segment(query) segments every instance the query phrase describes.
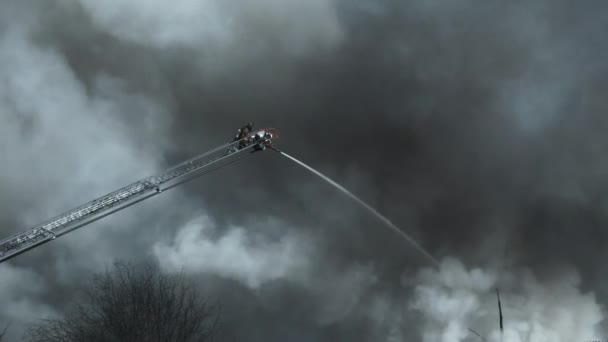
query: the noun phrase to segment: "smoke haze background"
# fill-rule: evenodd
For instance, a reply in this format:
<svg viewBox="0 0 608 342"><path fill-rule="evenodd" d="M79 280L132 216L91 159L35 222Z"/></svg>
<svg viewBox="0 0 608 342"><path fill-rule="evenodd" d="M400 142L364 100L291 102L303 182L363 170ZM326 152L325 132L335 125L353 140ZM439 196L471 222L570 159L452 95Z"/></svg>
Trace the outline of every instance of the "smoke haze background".
<svg viewBox="0 0 608 342"><path fill-rule="evenodd" d="M245 121L281 129L283 148L332 177L380 210L443 260L435 271L411 248L350 201L302 169L271 153L264 153L104 219L0 266L0 322L12 322L9 339L17 341L27 323L63 312L73 298L72 291L93 271L103 270L114 258L155 259L168 271L184 271L198 279L205 294L224 303L228 327L237 340L258 341L416 341L473 341L466 328L472 327L492 340L499 340L494 287L501 287L506 341L579 341L606 337L604 320L608 281L604 273L607 213L606 64L607 3L598 1L414 1L266 0L98 1L88 0L26 1L0 0L0 231L3 236L28 228L67 209L227 141Z"/></svg>

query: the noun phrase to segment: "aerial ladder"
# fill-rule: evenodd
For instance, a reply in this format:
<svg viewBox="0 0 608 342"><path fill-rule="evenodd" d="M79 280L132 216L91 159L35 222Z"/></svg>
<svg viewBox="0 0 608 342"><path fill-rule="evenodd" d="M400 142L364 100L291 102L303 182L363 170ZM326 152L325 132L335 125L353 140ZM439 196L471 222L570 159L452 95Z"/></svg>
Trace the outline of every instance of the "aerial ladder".
<svg viewBox="0 0 608 342"><path fill-rule="evenodd" d="M254 153L272 146L273 139L277 139L278 135L275 129L262 129L250 133L243 137L230 143L221 146L169 168L157 174L135 182L104 196L98 198L49 220L31 229L14 235L0 241L0 263L38 246L118 211L159 194L164 191L172 188L242 159Z"/></svg>

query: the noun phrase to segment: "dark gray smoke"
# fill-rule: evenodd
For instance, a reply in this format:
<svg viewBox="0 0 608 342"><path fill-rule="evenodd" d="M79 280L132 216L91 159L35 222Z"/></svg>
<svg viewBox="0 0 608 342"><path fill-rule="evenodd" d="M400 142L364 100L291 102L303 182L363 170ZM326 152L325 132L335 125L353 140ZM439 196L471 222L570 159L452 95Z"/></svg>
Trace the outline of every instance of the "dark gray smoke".
<svg viewBox="0 0 608 342"><path fill-rule="evenodd" d="M332 177L379 210L442 261L439 269L428 268L418 254L367 214L303 170L272 153L264 153L121 212L0 266L0 322L12 320L10 340L17 340L27 322L63 313L81 279L117 258L158 260L168 271L184 270L200 279L201 290L224 303L230 329L237 339L251 341L403 341L472 341L468 326L493 341L499 338L494 288L501 288L506 341L567 341L605 338L603 306L608 299L602 261L605 257L608 194L606 68L607 3L598 1L516 1L264 0L100 1L88 0L24 1L0 0L0 231L3 236L31 226L62 211L225 142L243 122L254 121L257 127L272 126L281 130L281 148Z"/></svg>

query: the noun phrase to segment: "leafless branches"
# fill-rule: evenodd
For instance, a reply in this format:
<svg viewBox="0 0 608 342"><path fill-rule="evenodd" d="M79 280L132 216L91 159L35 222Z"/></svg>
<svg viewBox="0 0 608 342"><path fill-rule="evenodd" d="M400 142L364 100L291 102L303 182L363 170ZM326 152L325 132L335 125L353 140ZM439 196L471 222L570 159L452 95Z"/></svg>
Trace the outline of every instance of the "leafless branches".
<svg viewBox="0 0 608 342"><path fill-rule="evenodd" d="M84 290L84 300L62 319L44 321L39 325L32 328L30 332L30 342L47 342L64 341L71 342L148 341L153 342L176 341L209 341L218 330L220 312L218 306L209 306L183 276L171 276L164 274L154 265L146 264L137 266L123 262L116 262L113 268L95 276L90 287Z"/></svg>

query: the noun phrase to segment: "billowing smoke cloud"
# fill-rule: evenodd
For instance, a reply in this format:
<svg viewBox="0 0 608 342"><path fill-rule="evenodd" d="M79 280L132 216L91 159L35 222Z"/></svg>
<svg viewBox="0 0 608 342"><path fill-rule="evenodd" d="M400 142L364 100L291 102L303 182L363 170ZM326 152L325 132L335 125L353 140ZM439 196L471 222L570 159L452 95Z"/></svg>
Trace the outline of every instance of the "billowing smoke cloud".
<svg viewBox="0 0 608 342"><path fill-rule="evenodd" d="M169 271L182 271L197 278L204 293L223 302L229 314L227 325L237 339L252 341L403 341L473 341L469 326L493 341L498 339L494 287L502 288L506 341L577 341L602 337L608 284L600 260L608 256L605 248L607 216L606 111L606 3L590 1L579 2L536 0L523 3L496 1L286 1L63 1L49 2L0 0L0 223L0 233L7 235L230 139L235 129L247 120L281 129L282 147L347 186L411 234L438 257L447 257L439 270L422 269L424 260L345 198L277 155L267 152L117 214L24 255L0 269L0 308L0 323L13 319L11 338L17 341L26 323L63 312L77 284L118 257L131 259L154 258Z"/></svg>
<svg viewBox="0 0 608 342"><path fill-rule="evenodd" d="M319 244L308 236L289 228L289 224L272 219L260 220L244 227L228 227L225 232L219 234L216 223L205 215L189 222L179 230L172 243L159 243L154 246L154 252L160 264L169 272L203 273L237 281L257 292L272 284L286 282L315 297L324 298L323 303L318 309L318 324L331 324L349 316L360 303L362 295L377 281L373 268L369 265L351 265L337 274L323 274L312 267L323 262L319 256Z"/></svg>
<svg viewBox="0 0 608 342"><path fill-rule="evenodd" d="M1 265L0 270L2 273L2 282L0 285L0 303L2 303L2 311L10 317L10 321L3 322L3 327L15 323L18 328L21 321L30 321L33 312L38 312L46 317L59 314L49 305L42 304L45 288L43 277L37 274L30 269L18 268L8 265Z"/></svg>
<svg viewBox="0 0 608 342"><path fill-rule="evenodd" d="M204 48L207 41L229 42L253 22L255 28L263 28L270 30L282 28L286 30L282 35L285 40L294 40L291 44L295 47L301 46L302 42L315 41L321 39L333 40L340 36L340 29L332 2L328 0L315 0L306 2L269 0L259 1L242 0L237 2L227 3L213 0L197 1L187 0L172 4L160 1L136 1L127 3L120 1L110 1L102 3L86 0L80 2L96 23L119 37L161 48L179 45ZM285 25L290 18L289 25Z"/></svg>
<svg viewBox="0 0 608 342"><path fill-rule="evenodd" d="M494 289L501 286L502 292L503 313L505 319L504 341L510 342L531 341L578 341L600 339L601 333L599 324L604 318L602 307L592 293L583 293L580 288L580 276L574 271L567 271L548 281L540 281L528 270L485 271L480 269L468 269L461 263L453 259L445 259L439 270L425 270L420 273L415 281L415 293L410 306L423 315L425 322L422 334L424 341L464 341L477 338L469 329L472 329L491 341L501 341L498 323L498 309Z"/></svg>
<svg viewBox="0 0 608 342"><path fill-rule="evenodd" d="M113 1L103 2L84 0L79 2L95 24L117 38L156 49L169 49L174 48L194 51L192 66L200 66L197 70L210 76L216 72L229 73L244 63L268 63L267 56L274 54L276 49L293 56L298 56L330 47L339 42L342 36L342 29L338 21L337 14L331 0L290 1L266 0L260 1L242 0L230 2L211 0L188 0L171 3L160 1ZM274 35L277 41L268 41L267 35ZM281 34L275 35L278 30Z"/></svg>
<svg viewBox="0 0 608 342"><path fill-rule="evenodd" d="M184 270L188 272L209 272L221 275L241 281L251 287L256 288L269 281L294 277L309 272L309 262L312 255L312 247L306 241L306 236L299 236L294 233L288 235L283 233L277 237L268 236L269 230L284 229L287 225L283 223L273 222L256 222L256 224L267 228L264 235L259 233L252 233L253 227L232 227L224 234L216 238L217 232L216 224L208 217L200 217L190 222L178 232L172 245L160 243L154 247L155 254L162 266L174 271Z"/></svg>
<svg viewBox="0 0 608 342"><path fill-rule="evenodd" d="M157 169L161 161L155 150L164 144L162 138L154 143L141 144L140 136L156 136L171 120L160 103L134 91L129 91L121 81L108 75L99 74L91 88L87 89L78 79L60 52L53 48L37 46L33 36L34 26L28 26L37 16L28 14L28 4L15 5L7 4L7 18L13 8L18 14L14 21L3 17L5 23L10 23L0 33L0 149L3 161L0 173L1 232L4 237L27 228ZM17 340L23 325L41 317L57 313L50 303L61 298L52 298L53 286L59 284L59 294L68 291L80 278L78 271L99 269L107 263L107 253L92 246L109 246L115 243L112 232L119 232L121 227L106 222L102 230L89 230L84 234L59 240L51 248L33 252L19 260L16 264L42 265L22 268L4 264L1 271L0 320L4 323L11 322L8 339ZM133 136L133 129L125 118L126 114L138 122L138 137ZM128 222L130 214L121 218ZM84 254L86 258L72 258ZM54 262L48 263L50 257Z"/></svg>

